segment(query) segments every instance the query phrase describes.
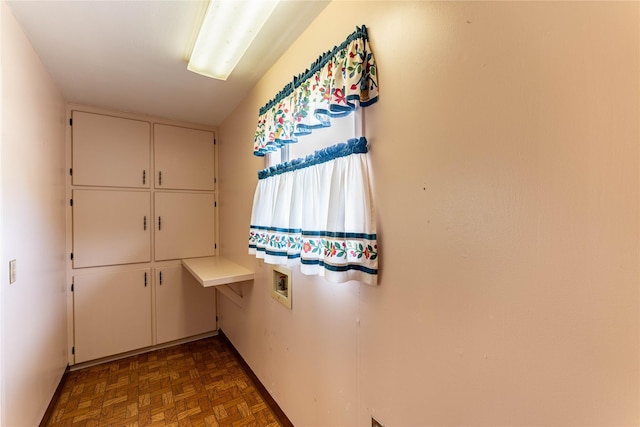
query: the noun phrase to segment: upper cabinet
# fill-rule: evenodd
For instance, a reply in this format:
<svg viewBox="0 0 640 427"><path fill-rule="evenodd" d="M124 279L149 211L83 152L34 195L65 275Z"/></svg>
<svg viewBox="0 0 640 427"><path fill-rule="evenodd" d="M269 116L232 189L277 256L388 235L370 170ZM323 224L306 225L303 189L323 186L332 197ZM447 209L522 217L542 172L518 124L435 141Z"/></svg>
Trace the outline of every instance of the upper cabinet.
<svg viewBox="0 0 640 427"><path fill-rule="evenodd" d="M154 159L155 173L154 180L156 189L215 190L214 157L214 136L213 132L161 124L154 124Z"/></svg>
<svg viewBox="0 0 640 427"><path fill-rule="evenodd" d="M141 188L149 188L150 178L150 123L148 122L79 111L72 111L72 184L80 186L95 186Z"/></svg>

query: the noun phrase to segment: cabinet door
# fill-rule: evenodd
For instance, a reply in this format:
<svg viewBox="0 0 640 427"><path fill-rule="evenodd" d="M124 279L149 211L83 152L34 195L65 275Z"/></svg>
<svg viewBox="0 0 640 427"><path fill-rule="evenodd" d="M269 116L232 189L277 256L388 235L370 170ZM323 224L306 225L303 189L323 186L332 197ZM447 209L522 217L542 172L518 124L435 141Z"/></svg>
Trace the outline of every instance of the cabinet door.
<svg viewBox="0 0 640 427"><path fill-rule="evenodd" d="M163 343L196 335L216 330L215 288L206 288L199 284L191 274L180 265L156 269L156 290L155 294L156 302L156 323L157 343Z"/></svg>
<svg viewBox="0 0 640 427"><path fill-rule="evenodd" d="M77 363L117 354L152 345L151 315L151 278L149 269L115 272L94 272L74 276L74 308L75 358Z"/></svg>
<svg viewBox="0 0 640 427"><path fill-rule="evenodd" d="M156 188L169 189L214 190L214 137L213 132L159 124L154 124L154 150L155 182Z"/></svg>
<svg viewBox="0 0 640 427"><path fill-rule="evenodd" d="M72 142L72 185L110 186L115 187L133 187L148 188L150 180L150 124L146 122L77 111L73 111Z"/></svg>
<svg viewBox="0 0 640 427"><path fill-rule="evenodd" d="M150 193L141 191L79 190L73 190L73 268L145 262L150 261L151 238Z"/></svg>
<svg viewBox="0 0 640 427"><path fill-rule="evenodd" d="M215 254L215 196L210 193L177 193L155 192L155 260L165 260L209 256Z"/></svg>

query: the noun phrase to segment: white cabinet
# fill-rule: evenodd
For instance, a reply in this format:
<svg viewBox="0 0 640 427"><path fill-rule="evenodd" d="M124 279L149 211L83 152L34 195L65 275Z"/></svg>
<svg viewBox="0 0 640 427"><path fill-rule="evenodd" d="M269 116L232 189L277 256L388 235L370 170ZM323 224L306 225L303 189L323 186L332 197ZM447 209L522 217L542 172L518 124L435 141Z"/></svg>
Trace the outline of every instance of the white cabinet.
<svg viewBox="0 0 640 427"><path fill-rule="evenodd" d="M156 268L155 275L156 336L158 344L163 343L216 330L216 319L215 288L205 288L199 284L191 274L180 265L161 268Z"/></svg>
<svg viewBox="0 0 640 427"><path fill-rule="evenodd" d="M154 124L154 154L155 176L155 187L161 189L204 190L214 190L214 136L213 132L167 125L163 124Z"/></svg>
<svg viewBox="0 0 640 427"><path fill-rule="evenodd" d="M70 307L75 349L75 364L216 331L216 290L203 288L178 262L183 259L216 255L215 178L215 157L214 132L131 114L119 114L78 105L71 113L69 152L72 172L68 183L71 194L71 215L68 239L71 255L70 279L74 280L73 303Z"/></svg>
<svg viewBox="0 0 640 427"><path fill-rule="evenodd" d="M211 193L177 192L155 192L155 215L154 219L155 235L155 260L168 260L215 255L215 196Z"/></svg>
<svg viewBox="0 0 640 427"><path fill-rule="evenodd" d="M97 266L146 262L150 261L151 237L150 193L146 191L79 190L73 190L73 268L79 268Z"/></svg>
<svg viewBox="0 0 640 427"><path fill-rule="evenodd" d="M152 345L151 314L151 283L150 268L135 270L114 272L92 271L74 276L74 318L75 340L75 362L79 363Z"/></svg>
<svg viewBox="0 0 640 427"><path fill-rule="evenodd" d="M73 111L72 118L72 184L87 186L129 187L149 188L150 176L150 123L141 121L79 111Z"/></svg>

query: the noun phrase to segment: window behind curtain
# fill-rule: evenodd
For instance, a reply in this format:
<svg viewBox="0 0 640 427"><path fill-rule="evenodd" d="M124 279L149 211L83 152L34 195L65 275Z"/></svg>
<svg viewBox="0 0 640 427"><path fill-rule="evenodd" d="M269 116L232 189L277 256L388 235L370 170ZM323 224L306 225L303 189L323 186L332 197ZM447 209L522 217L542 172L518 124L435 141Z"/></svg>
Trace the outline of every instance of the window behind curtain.
<svg viewBox="0 0 640 427"><path fill-rule="evenodd" d="M298 142L285 145L281 150L269 153L265 156L266 160L265 168L298 158L303 158L313 153L318 150L331 146L338 142L344 142L352 138L358 137L362 135L362 109L356 109L356 111L344 117L333 118L330 127L316 129L310 134L298 137Z"/></svg>

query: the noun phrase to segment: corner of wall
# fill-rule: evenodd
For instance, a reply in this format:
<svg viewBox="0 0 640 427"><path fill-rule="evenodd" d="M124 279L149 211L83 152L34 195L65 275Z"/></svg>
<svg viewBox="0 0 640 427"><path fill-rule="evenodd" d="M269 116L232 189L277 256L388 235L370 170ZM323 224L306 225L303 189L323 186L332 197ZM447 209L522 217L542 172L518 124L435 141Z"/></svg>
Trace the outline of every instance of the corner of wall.
<svg viewBox="0 0 640 427"><path fill-rule="evenodd" d="M0 92L1 135L0 144L0 322L2 328L0 348L0 425L37 425L45 411L67 366L66 349L67 345L64 247L64 98L18 24L6 2L0 3ZM12 258L17 261L17 279L12 285L8 280L8 263Z"/></svg>

